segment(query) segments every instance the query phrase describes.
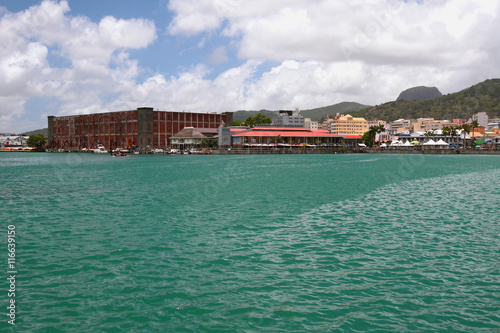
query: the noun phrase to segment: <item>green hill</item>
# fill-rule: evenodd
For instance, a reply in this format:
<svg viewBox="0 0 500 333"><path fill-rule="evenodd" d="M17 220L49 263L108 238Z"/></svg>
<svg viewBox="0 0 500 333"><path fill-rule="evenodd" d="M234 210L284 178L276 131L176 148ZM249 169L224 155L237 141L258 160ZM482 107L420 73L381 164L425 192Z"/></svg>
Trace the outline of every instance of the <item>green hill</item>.
<svg viewBox="0 0 500 333"><path fill-rule="evenodd" d="M328 116L332 117L337 113L345 114L353 112L369 107L369 106L353 102L344 102L333 105L319 108L307 110L301 110L300 114L306 118L310 118L313 120L317 120L324 119ZM238 121L244 121L250 116L254 116L259 112L266 116L271 118L274 121L278 116L278 111L260 110L262 111L238 111L234 112L233 116L233 120Z"/></svg>
<svg viewBox="0 0 500 333"><path fill-rule="evenodd" d="M42 135L47 138L48 136L48 128L43 128L45 129L40 129L32 131L27 132L23 132L22 135L30 136L33 135Z"/></svg>
<svg viewBox="0 0 500 333"><path fill-rule="evenodd" d="M350 113L354 116L359 116L364 117L369 120L374 119L379 119L388 121L392 121L403 118L410 119L430 117L437 119L468 119L473 115L479 112L487 112L490 118L496 118L500 117L500 79L490 79L456 93L445 95L441 97L428 100L412 101L395 101L382 104L378 106L366 108L357 112Z"/></svg>

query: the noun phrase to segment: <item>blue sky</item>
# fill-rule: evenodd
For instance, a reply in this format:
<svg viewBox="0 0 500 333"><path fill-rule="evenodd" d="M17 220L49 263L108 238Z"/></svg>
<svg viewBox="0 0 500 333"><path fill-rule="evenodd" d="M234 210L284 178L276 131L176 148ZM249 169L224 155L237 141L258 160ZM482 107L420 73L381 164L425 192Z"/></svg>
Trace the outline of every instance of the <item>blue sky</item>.
<svg viewBox="0 0 500 333"><path fill-rule="evenodd" d="M247 109L308 109L349 101L373 105L395 100L402 90L418 85L437 86L442 93L455 92L491 77L500 77L499 55L500 7L499 1L459 0L414 1L410 0L351 1L329 0L174 0L146 1L116 0L58 1L0 0L0 40L4 43L0 53L0 132L18 132L46 127L46 117L132 109L142 106L149 106L162 110L205 112L220 112Z"/></svg>

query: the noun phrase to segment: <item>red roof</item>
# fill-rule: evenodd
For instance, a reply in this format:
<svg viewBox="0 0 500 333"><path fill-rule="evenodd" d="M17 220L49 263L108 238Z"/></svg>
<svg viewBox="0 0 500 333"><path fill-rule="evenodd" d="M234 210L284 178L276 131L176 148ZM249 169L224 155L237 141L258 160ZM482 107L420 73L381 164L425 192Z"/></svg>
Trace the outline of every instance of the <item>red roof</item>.
<svg viewBox="0 0 500 333"><path fill-rule="evenodd" d="M242 136L253 137L274 137L278 136L287 137L344 137L346 136L335 134L331 134L326 131L311 131L248 131L248 132L233 134L234 137ZM358 139L362 137L357 136Z"/></svg>
<svg viewBox="0 0 500 333"><path fill-rule="evenodd" d="M242 132L236 133L232 133L232 136L237 137L245 136L248 137L275 137L279 136L286 137L332 137L350 139L361 139L361 136L357 135L352 135L332 134L327 130L310 130L305 128L295 127L255 127L250 130Z"/></svg>
<svg viewBox="0 0 500 333"><path fill-rule="evenodd" d="M308 129L307 129L303 127L270 127L264 126L258 127L260 126L256 126L252 128L252 131L312 131Z"/></svg>

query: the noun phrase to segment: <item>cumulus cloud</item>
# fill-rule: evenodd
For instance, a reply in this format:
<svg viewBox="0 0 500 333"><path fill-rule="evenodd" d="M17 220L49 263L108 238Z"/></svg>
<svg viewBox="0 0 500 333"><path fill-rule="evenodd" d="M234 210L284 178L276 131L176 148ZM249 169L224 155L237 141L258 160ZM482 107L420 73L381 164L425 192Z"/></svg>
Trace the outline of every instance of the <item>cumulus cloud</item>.
<svg viewBox="0 0 500 333"><path fill-rule="evenodd" d="M499 48L498 38L494 37L499 28L500 4L496 1L464 0L445 0L428 2L388 0L384 1L336 1L326 0L310 1L306 0L282 1L205 0L201 6L194 0L172 0L169 8L175 12L175 17L168 28L171 34L191 35L204 32L219 30L222 35L232 38L238 44L238 56L242 59L256 59L282 62L281 67L286 68L288 58L300 62L299 68L286 70L311 78L326 68L336 68L327 71L334 81L349 76L347 72L353 63L360 62L364 68L363 74L358 76L358 86L365 82L378 82L380 77L369 76L373 73L382 76L384 82L395 82L389 96L382 84L380 93L370 103L379 103L395 97L402 90L413 84L424 84L437 85L445 92L452 92L478 82L487 76L498 75L498 61L495 56ZM275 81L268 87L278 95L293 88L285 88L287 83ZM328 94L326 90L343 86L322 86L312 83L318 90L318 99ZM258 82L268 82L270 77L280 79L273 73L265 73ZM421 75L399 78L407 73L426 73L429 77ZM189 26L191 21L197 21L196 27ZM362 96L352 96L357 100L366 99ZM345 85L350 86L350 80L346 79ZM314 97L309 104L314 104Z"/></svg>
<svg viewBox="0 0 500 333"><path fill-rule="evenodd" d="M19 13L11 13L4 10L0 17L0 38L3 43L0 53L0 97L3 103L0 108L1 130L7 130L18 125L14 121L25 113L25 105L32 97L56 97L62 102L61 109L53 111L56 115L62 112L71 112L102 111L103 95L123 92L135 85L135 80L139 71L137 61L129 59L127 50L147 47L157 38L155 25L152 21L141 19L123 20L105 16L98 24L83 16L70 16L70 9L67 1L58 2L46 0ZM68 68L53 63L53 57L58 57L70 63Z"/></svg>

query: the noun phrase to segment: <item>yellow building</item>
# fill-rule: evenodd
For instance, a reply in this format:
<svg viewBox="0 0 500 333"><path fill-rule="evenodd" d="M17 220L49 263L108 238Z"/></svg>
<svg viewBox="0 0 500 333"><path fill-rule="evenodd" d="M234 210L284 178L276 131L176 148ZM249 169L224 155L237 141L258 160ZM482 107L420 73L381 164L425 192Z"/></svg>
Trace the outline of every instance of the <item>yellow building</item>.
<svg viewBox="0 0 500 333"><path fill-rule="evenodd" d="M329 126L331 134L351 134L358 135L362 136L368 129L368 122L363 118L358 117L354 117L348 114L339 116L332 120Z"/></svg>

